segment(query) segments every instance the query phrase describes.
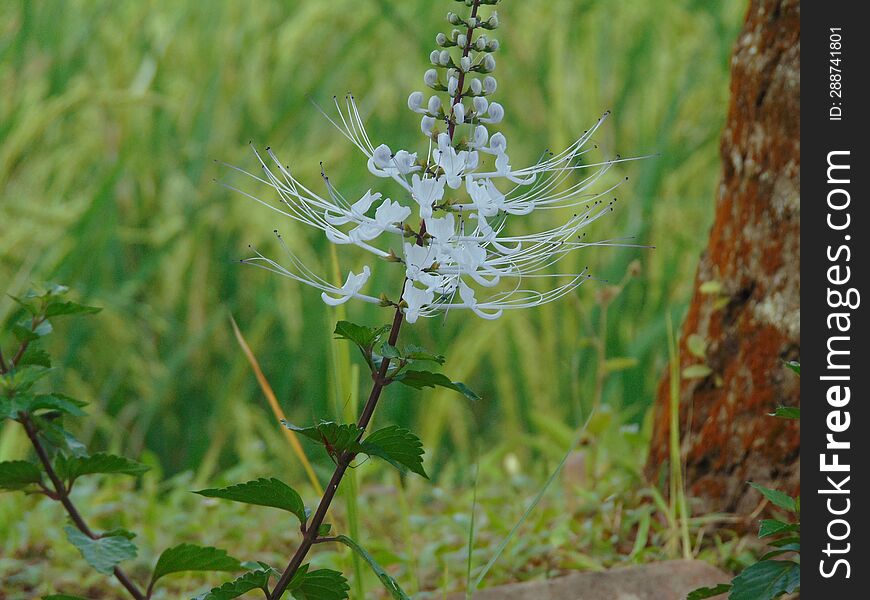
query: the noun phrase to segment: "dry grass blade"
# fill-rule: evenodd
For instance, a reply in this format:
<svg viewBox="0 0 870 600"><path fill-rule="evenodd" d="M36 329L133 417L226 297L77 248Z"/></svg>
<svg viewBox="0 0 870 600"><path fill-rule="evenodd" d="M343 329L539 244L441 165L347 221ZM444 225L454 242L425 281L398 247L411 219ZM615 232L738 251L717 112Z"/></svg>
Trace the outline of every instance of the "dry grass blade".
<svg viewBox="0 0 870 600"><path fill-rule="evenodd" d="M275 416L278 421L285 420L286 416L278 403L273 390L261 369L258 362L232 316L230 318L236 339L247 358L253 370L259 384ZM295 433L287 428L281 427L294 452L300 460L313 487L318 495L323 496L323 490L309 461Z"/></svg>

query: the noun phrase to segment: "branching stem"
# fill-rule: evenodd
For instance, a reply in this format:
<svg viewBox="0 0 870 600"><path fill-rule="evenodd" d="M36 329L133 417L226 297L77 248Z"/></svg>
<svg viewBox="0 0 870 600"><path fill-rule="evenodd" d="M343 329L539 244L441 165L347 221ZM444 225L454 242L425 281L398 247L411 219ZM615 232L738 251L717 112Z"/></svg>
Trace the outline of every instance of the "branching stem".
<svg viewBox="0 0 870 600"><path fill-rule="evenodd" d="M95 540L100 538L88 526L69 496L69 491L67 487L55 471L46 451L39 439L37 430L31 420L29 415L23 415L20 420L31 443L40 461L54 488L53 497L62 504L76 528L90 538ZM115 567L113 573L121 584L135 600L147 600L145 596L120 567Z"/></svg>

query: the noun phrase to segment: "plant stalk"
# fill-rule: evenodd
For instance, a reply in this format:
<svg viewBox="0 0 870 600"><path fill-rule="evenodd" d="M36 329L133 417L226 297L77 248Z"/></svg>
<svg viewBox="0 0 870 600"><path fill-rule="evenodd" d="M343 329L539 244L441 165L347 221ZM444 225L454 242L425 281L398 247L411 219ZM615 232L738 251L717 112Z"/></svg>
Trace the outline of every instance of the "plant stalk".
<svg viewBox="0 0 870 600"><path fill-rule="evenodd" d="M465 71L460 71L457 88L457 92L454 98L451 106L454 106L461 101L463 94L465 75ZM466 44L462 56L467 57L471 49L472 43L473 27L468 27L466 34ZM451 142L453 141L456 124L452 117L448 124L448 132ZM479 6L479 0L475 0L472 7L470 18L476 18Z"/></svg>
<svg viewBox="0 0 870 600"><path fill-rule="evenodd" d="M88 526L69 496L69 491L56 472L42 444L39 440L37 431L27 414L20 419L22 424L29 439L39 459L55 490L56 498L63 506L76 528L90 538L95 540L100 538ZM112 572L121 584L135 600L146 600L146 597L130 579L122 569L115 567Z"/></svg>
<svg viewBox="0 0 870 600"><path fill-rule="evenodd" d="M302 541L270 594L270 600L277 600L283 595L311 548L318 540L318 533L341 482L356 453L346 450L338 458L335 470L327 486L316 511L306 526ZM375 376L372 389L357 424L362 434L370 423L382 391L387 383L386 377L391 359L384 357ZM397 306L388 339L390 345L396 345L404 314Z"/></svg>

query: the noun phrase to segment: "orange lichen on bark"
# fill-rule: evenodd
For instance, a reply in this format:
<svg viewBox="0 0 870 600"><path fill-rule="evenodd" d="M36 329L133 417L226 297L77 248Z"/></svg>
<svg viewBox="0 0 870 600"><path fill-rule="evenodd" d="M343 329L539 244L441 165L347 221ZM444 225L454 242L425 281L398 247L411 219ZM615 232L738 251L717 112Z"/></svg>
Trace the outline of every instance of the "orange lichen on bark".
<svg viewBox="0 0 870 600"><path fill-rule="evenodd" d="M799 423L768 416L779 405L800 405L798 376L781 366L784 360L799 359L800 339L799 313L800 221L799 198L800 25L798 0L752 0L732 58L731 102L720 149L724 167L709 241L698 268L694 293L680 337L681 369L700 362L712 369L708 377L681 380L679 421L686 482L690 495L702 500L706 510L749 512L758 503L758 495L747 488L747 479L795 493L799 486ZM668 459L669 415L669 379L667 374L660 383L647 474L656 481ZM687 341L694 334L706 341L706 357L700 360L689 352ZM720 292L704 293L702 284L717 281Z"/></svg>

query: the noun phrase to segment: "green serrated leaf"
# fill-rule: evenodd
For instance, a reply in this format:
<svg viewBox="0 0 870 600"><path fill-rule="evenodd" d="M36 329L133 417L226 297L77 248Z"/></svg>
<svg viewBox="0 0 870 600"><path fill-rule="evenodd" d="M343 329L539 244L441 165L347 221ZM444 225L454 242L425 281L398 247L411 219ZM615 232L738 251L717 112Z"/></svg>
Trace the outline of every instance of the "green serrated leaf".
<svg viewBox="0 0 870 600"><path fill-rule="evenodd" d="M407 370L395 376L394 380L415 389L422 389L426 387L442 387L456 391L462 394L469 399L474 401L482 399L478 395L461 382L453 382L448 377L441 373L436 373L425 371Z"/></svg>
<svg viewBox="0 0 870 600"><path fill-rule="evenodd" d="M0 490L19 490L27 488L28 486L41 483L42 478L42 473L38 466L32 463L20 460L0 462Z"/></svg>
<svg viewBox="0 0 870 600"><path fill-rule="evenodd" d="M296 573L287 589L296 600L344 600L348 598L349 586L345 577L339 572L328 569L308 570L307 564Z"/></svg>
<svg viewBox="0 0 870 600"><path fill-rule="evenodd" d="M282 424L289 429L317 442L324 445L331 456L336 457L347 449L356 449L358 440L361 432L358 426L354 424L340 424L333 422L322 422L312 427L300 427L282 419Z"/></svg>
<svg viewBox="0 0 870 600"><path fill-rule="evenodd" d="M103 537L115 536L119 536L131 540L135 539L137 536L137 534L133 532L126 529L120 528L116 528L111 530L107 531L102 534Z"/></svg>
<svg viewBox="0 0 870 600"><path fill-rule="evenodd" d="M800 419L800 407L792 407L780 406L770 415L773 416L788 419Z"/></svg>
<svg viewBox="0 0 870 600"><path fill-rule="evenodd" d="M80 408L87 404L60 394L28 394L17 394L12 397L0 397L0 418L8 418L18 419L23 413L32 414L40 410L47 410L60 411L75 416L83 416L87 414Z"/></svg>
<svg viewBox="0 0 870 600"><path fill-rule="evenodd" d="M90 565L99 572L105 574L111 574L116 565L125 560L135 558L137 554L136 546L128 539L122 536L110 536L93 539L71 526L66 526L64 529L70 542L75 546Z"/></svg>
<svg viewBox="0 0 870 600"><path fill-rule="evenodd" d="M30 345L17 363L17 366L33 365L47 368L51 368L51 359L49 354L44 350Z"/></svg>
<svg viewBox="0 0 870 600"><path fill-rule="evenodd" d="M370 351L379 338L389 329L389 325L375 328L356 324L348 321L338 321L334 331L335 339L345 339L354 343L362 349Z"/></svg>
<svg viewBox="0 0 870 600"><path fill-rule="evenodd" d="M243 570L240 561L228 555L226 551L212 547L206 547L183 543L165 550L160 556L155 567L151 581L151 586L161 578L170 574L191 571L232 571Z"/></svg>
<svg viewBox="0 0 870 600"><path fill-rule="evenodd" d="M794 499L781 491L770 489L753 482L749 482L749 485L758 491L773 504L778 507L793 513L796 512L796 504Z"/></svg>
<svg viewBox="0 0 870 600"><path fill-rule="evenodd" d="M793 542L791 543L783 544L782 547L778 548L763 555L759 560L768 560L781 555L788 553L800 553L800 542Z"/></svg>
<svg viewBox="0 0 870 600"><path fill-rule="evenodd" d="M433 353L428 351L421 347L413 345L407 345L402 350L402 354L404 358L414 361L425 361L434 362L441 365L445 364L446 358L442 355Z"/></svg>
<svg viewBox="0 0 870 600"><path fill-rule="evenodd" d="M209 489L193 492L203 496L224 499L251 504L282 509L290 512L296 515L302 525L307 521L307 517L303 501L298 493L292 488L276 478L261 478L256 480L219 489Z"/></svg>
<svg viewBox="0 0 870 600"><path fill-rule="evenodd" d="M691 592L687 595L686 600L701 600L718 596L726 593L732 588L731 584L719 584L712 587L705 587L699 588Z"/></svg>
<svg viewBox="0 0 870 600"><path fill-rule="evenodd" d="M364 439L360 445L363 452L371 456L376 456L385 460L397 468L403 471L407 469L428 479L428 476L424 470L422 457L424 452L421 441L411 431L392 425L373 432Z"/></svg>
<svg viewBox="0 0 870 600"><path fill-rule="evenodd" d="M134 476L142 475L149 470L149 466L124 457L102 453L89 456L76 456L68 457L61 455L57 457L55 464L56 470L61 477L67 480L72 481L83 475L96 474L124 474Z"/></svg>
<svg viewBox="0 0 870 600"><path fill-rule="evenodd" d="M48 419L36 414L32 419L37 428L40 436L52 450L60 450L68 453L74 456L82 457L87 456L87 450L84 444L78 440L62 426L58 419Z"/></svg>
<svg viewBox="0 0 870 600"><path fill-rule="evenodd" d="M272 573L271 569L264 568L246 573L233 580L211 590L203 594L197 596L192 600L231 600L243 595L251 590L260 589L267 593L268 583Z"/></svg>
<svg viewBox="0 0 870 600"><path fill-rule="evenodd" d="M59 302L61 301L55 301L49 303L45 311L45 316L49 317L76 314L94 314L100 312L103 308L84 305L71 301Z"/></svg>
<svg viewBox="0 0 870 600"><path fill-rule="evenodd" d="M391 595L394 600L411 600L409 596L405 593L394 578L387 573L367 551L354 540L344 535L341 535L336 537L336 541L344 544L349 547L361 557L370 567L379 579L385 588Z"/></svg>
<svg viewBox="0 0 870 600"><path fill-rule="evenodd" d="M791 561L782 561L764 560L749 566L732 581L732 590L729 596L729 600L774 600L784 594L792 593L800 588L800 565Z"/></svg>
<svg viewBox="0 0 870 600"><path fill-rule="evenodd" d="M24 365L26 366L17 367L0 377L0 392L5 391L4 396L8 397L12 391L17 394L27 392L38 381L50 373L52 370L39 365Z"/></svg>
<svg viewBox="0 0 870 600"><path fill-rule="evenodd" d="M799 361L789 361L784 363L785 366L800 376L801 370L801 366Z"/></svg>
<svg viewBox="0 0 870 600"><path fill-rule="evenodd" d="M765 519L761 521L759 530L758 537L761 538L788 532L798 531L800 526L797 524L786 523L775 519Z"/></svg>
<svg viewBox="0 0 870 600"><path fill-rule="evenodd" d="M788 536L790 537L769 541L768 544L775 547L784 547L797 546L799 549L800 543L800 536Z"/></svg>

